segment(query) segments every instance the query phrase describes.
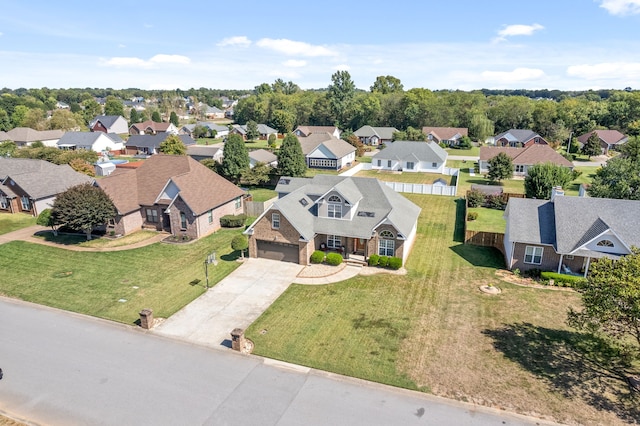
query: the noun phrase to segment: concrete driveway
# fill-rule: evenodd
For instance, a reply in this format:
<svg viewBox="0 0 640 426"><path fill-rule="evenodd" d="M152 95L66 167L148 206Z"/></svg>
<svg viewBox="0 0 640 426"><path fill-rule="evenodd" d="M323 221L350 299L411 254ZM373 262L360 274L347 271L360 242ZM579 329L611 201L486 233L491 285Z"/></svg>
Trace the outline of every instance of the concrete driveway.
<svg viewBox="0 0 640 426"><path fill-rule="evenodd" d="M235 327L245 329L265 311L291 284L302 269L302 265L265 259L249 258L237 269L197 299L153 329L154 333L215 348L225 349L231 346L230 333Z"/></svg>

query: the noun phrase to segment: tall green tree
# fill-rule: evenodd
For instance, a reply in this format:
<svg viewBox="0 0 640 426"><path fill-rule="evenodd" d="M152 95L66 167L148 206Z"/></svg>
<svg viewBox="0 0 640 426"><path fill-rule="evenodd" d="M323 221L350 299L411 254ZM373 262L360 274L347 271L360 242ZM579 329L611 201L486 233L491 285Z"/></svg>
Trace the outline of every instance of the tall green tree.
<svg viewBox="0 0 640 426"><path fill-rule="evenodd" d="M591 197L636 200L640 200L640 163L629 158L624 158L621 156L610 159L604 166L598 169L587 192Z"/></svg>
<svg viewBox="0 0 640 426"><path fill-rule="evenodd" d="M253 168L246 169L241 178L242 183L247 185L254 186L260 185L269 181L270 179L270 174L272 171L272 167L267 164L261 162L257 162Z"/></svg>
<svg viewBox="0 0 640 426"><path fill-rule="evenodd" d="M29 107L22 105L16 106L12 115L11 116L11 120L13 127L20 127L24 126L24 122L27 115L29 111Z"/></svg>
<svg viewBox="0 0 640 426"><path fill-rule="evenodd" d="M585 143L582 148L582 153L590 157L593 156L597 156L602 154L602 149L600 144L600 140L596 132L593 132L589 137Z"/></svg>
<svg viewBox="0 0 640 426"><path fill-rule="evenodd" d="M603 333L623 344L631 341L636 346L636 350L640 350L640 252L639 248L633 248L631 254L614 261L608 258L602 258L591 264L587 279L574 285L574 289L581 295L583 305L581 309L570 308L568 315L568 323L575 328L593 333Z"/></svg>
<svg viewBox="0 0 640 426"><path fill-rule="evenodd" d="M9 115L6 110L0 108L0 131L5 131L11 130L12 126L12 123L10 118Z"/></svg>
<svg viewBox="0 0 640 426"><path fill-rule="evenodd" d="M170 116L170 120L169 120L174 126L178 127L180 123L179 124L179 119L175 111L171 111Z"/></svg>
<svg viewBox="0 0 640 426"><path fill-rule="evenodd" d="M541 163L528 168L527 175L524 182L525 193L527 198L546 199L550 199L552 188L558 186L565 188L574 178L570 169L553 163Z"/></svg>
<svg viewBox="0 0 640 426"><path fill-rule="evenodd" d="M305 175L307 168L305 158L298 138L292 133L288 133L284 138L278 154L278 171L281 176L301 177Z"/></svg>
<svg viewBox="0 0 640 426"><path fill-rule="evenodd" d="M159 147L159 151L162 153L172 155L186 155L187 150L186 147L180 138L176 135L169 135L164 141L160 143Z"/></svg>
<svg viewBox="0 0 640 426"><path fill-rule="evenodd" d="M488 160L488 179L493 182L498 182L502 180L507 179L512 177L514 171L514 167L512 159L508 155L501 151L499 154Z"/></svg>
<svg viewBox="0 0 640 426"><path fill-rule="evenodd" d="M332 83L329 87L328 94L328 98L331 106L331 110L339 127L345 128L345 126L350 120L348 116L351 109L353 100L355 95L355 84L351 78L350 73L345 70L337 71L331 76Z"/></svg>
<svg viewBox="0 0 640 426"><path fill-rule="evenodd" d="M140 116L138 112L135 108L130 109L129 122L130 125L141 122L141 120Z"/></svg>
<svg viewBox="0 0 640 426"><path fill-rule="evenodd" d="M91 97L90 97L82 102L83 110L82 114L84 118L85 124L87 124L97 116L102 114L102 107L96 100Z"/></svg>
<svg viewBox="0 0 640 426"><path fill-rule="evenodd" d="M384 94L396 93L403 92L403 86L401 82L398 78L388 75L386 76L378 76L373 84L370 88L370 91L379 93Z"/></svg>
<svg viewBox="0 0 640 426"><path fill-rule="evenodd" d="M121 100L113 96L107 96L104 107L104 111L105 115L114 116L124 116L124 106Z"/></svg>
<svg viewBox="0 0 640 426"><path fill-rule="evenodd" d="M94 228L105 223L116 215L116 210L109 196L100 188L88 183L72 187L57 196L53 203L52 212L55 222L66 226L74 230L85 232L87 240L91 240L91 233Z"/></svg>
<svg viewBox="0 0 640 426"><path fill-rule="evenodd" d="M279 133L285 134L293 131L296 118L295 114L291 112L284 110L276 110L272 112L271 124L277 129Z"/></svg>
<svg viewBox="0 0 640 426"><path fill-rule="evenodd" d="M392 136L393 140L408 141L426 141L427 137L421 129L414 128L410 126L404 131L393 132Z"/></svg>
<svg viewBox="0 0 640 426"><path fill-rule="evenodd" d="M228 137L223 149L223 158L220 170L225 177L235 183L238 183L242 175L249 167L250 162L246 146L241 136L237 134L231 134Z"/></svg>
<svg viewBox="0 0 640 426"><path fill-rule="evenodd" d="M632 163L636 164L640 163L640 136L633 136L629 138L627 143L623 144L620 149L622 157L629 159Z"/></svg>
<svg viewBox="0 0 640 426"><path fill-rule="evenodd" d="M48 122L48 128L50 129L71 130L83 127L80 116L73 113L69 110L60 109L53 112L51 117Z"/></svg>
<svg viewBox="0 0 640 426"><path fill-rule="evenodd" d="M246 124L246 135L248 140L257 140L260 134L258 128L258 123L252 120L249 120Z"/></svg>
<svg viewBox="0 0 640 426"><path fill-rule="evenodd" d="M162 119L160 114L158 110L154 110L152 113L151 118L152 121L160 123L162 122Z"/></svg>

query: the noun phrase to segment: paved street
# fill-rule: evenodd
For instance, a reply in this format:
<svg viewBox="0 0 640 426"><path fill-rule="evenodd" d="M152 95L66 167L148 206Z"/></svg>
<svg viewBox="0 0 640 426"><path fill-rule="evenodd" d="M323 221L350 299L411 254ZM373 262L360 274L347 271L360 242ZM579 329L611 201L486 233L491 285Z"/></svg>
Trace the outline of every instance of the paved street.
<svg viewBox="0 0 640 426"><path fill-rule="evenodd" d="M0 298L0 366L4 371L4 377L0 382L0 410L12 416L47 425L223 425L445 425L531 425L545 422L417 393L275 362L230 351L220 351L158 336L132 327L11 300Z"/></svg>

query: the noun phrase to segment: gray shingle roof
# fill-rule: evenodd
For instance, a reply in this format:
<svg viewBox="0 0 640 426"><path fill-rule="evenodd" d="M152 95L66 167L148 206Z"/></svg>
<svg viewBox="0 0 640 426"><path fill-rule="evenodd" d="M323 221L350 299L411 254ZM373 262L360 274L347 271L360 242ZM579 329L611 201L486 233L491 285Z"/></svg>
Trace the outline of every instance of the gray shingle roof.
<svg viewBox="0 0 640 426"><path fill-rule="evenodd" d="M307 137L298 137L304 156L308 155L319 147L324 146L330 153L334 155L334 159L338 159L356 151L355 147L343 140L335 137L328 133L314 133Z"/></svg>
<svg viewBox="0 0 640 426"><path fill-rule="evenodd" d="M122 118L125 122L125 124L127 124L126 119L123 118L125 117L110 115L111 116L103 115L99 115L94 118L90 123L90 127L92 127L99 121L107 128L109 128L113 126L118 119Z"/></svg>
<svg viewBox="0 0 640 426"><path fill-rule="evenodd" d="M393 133L399 131L394 127L373 127L368 125L364 125L359 129L354 132L354 135L358 137L368 137L377 136L381 139L390 140L393 138Z"/></svg>
<svg viewBox="0 0 640 426"><path fill-rule="evenodd" d="M523 143L535 137L541 137L536 133L531 130L527 129L511 129L501 133L495 136L495 141L504 137L504 138L511 142L519 142Z"/></svg>
<svg viewBox="0 0 640 426"><path fill-rule="evenodd" d="M256 162L261 162L267 164L277 161L277 157L271 152L263 149L254 150L249 152L249 157Z"/></svg>
<svg viewBox="0 0 640 426"><path fill-rule="evenodd" d="M386 220L396 227L400 234L406 237L410 234L416 222L421 209L407 199L376 179L325 175L318 175L311 179L283 178L290 180L288 185L279 184L275 191L282 193L284 189L293 188L291 192L274 203L271 209L279 210L300 233L303 238L310 240L317 234L326 234L357 238L369 239L378 225ZM315 203L320 195L324 195L334 191L339 193L357 209L352 220L318 217L315 213ZM359 216L357 212L369 212L373 215ZM300 201L303 197L307 202L305 206Z"/></svg>
<svg viewBox="0 0 640 426"><path fill-rule="evenodd" d="M166 133L159 133L155 135L134 135L130 136L126 143L126 147L134 147L141 148L139 147L153 148L157 149L164 140L171 135ZM190 136L186 135L175 135L187 146L196 144L195 140L193 140Z"/></svg>
<svg viewBox="0 0 640 426"><path fill-rule="evenodd" d="M373 159L407 161L418 161L442 163L446 161L447 157L447 152L434 142L395 141L372 157Z"/></svg>

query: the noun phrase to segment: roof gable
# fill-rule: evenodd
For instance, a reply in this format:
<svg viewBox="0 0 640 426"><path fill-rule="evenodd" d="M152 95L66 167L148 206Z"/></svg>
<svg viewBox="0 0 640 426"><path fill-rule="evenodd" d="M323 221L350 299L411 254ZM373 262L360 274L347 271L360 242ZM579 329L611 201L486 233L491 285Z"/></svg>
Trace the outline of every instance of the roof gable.
<svg viewBox="0 0 640 426"><path fill-rule="evenodd" d="M400 160L398 161L416 160L424 162L431 162L442 163L446 161L447 157L446 151L440 147L436 142L395 141L379 152L372 157L373 159L388 160Z"/></svg>

